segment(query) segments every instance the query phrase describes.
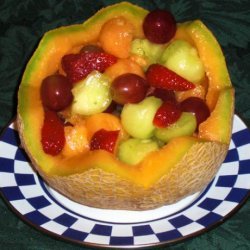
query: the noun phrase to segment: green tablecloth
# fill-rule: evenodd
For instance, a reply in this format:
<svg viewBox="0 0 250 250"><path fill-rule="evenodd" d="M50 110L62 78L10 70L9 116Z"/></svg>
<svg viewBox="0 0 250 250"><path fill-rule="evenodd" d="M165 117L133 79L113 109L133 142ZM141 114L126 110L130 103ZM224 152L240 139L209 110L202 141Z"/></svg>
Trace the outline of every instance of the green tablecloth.
<svg viewBox="0 0 250 250"><path fill-rule="evenodd" d="M43 33L48 30L59 26L81 22L90 16L102 7L120 1L112 0L105 1L57 0L27 0L23 1L14 0L0 1L0 23L1 27L0 40L0 127L1 130L16 113L16 92L23 71L28 59L31 55ZM201 19L214 33L220 42L225 54L232 80L236 90L236 111L249 127L250 123L250 75L249 71L250 59L250 0L207 1L195 0L167 0L163 1L155 0L153 1L131 1L149 9L162 8L171 9L178 21L184 21L192 19ZM221 225L208 232L187 241L169 247L169 249L250 249L250 202L249 199L238 212ZM22 222L8 207L0 198L0 249L83 249L79 246L57 240L45 235Z"/></svg>

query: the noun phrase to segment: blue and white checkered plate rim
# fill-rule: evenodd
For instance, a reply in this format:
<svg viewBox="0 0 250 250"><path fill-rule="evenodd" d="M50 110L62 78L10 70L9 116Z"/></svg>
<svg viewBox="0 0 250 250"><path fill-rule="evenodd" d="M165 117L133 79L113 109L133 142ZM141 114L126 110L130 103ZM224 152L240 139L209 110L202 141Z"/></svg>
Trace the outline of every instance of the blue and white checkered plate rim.
<svg viewBox="0 0 250 250"><path fill-rule="evenodd" d="M70 200L48 187L32 168L28 159L20 144L18 135L13 122L2 134L0 142L0 188L2 195L15 213L22 219L41 231L61 239L89 246L106 247L139 247L152 246L177 242L203 233L228 218L246 201L250 193L250 132L236 114L234 118L232 139L227 157L213 181L201 192L188 197L175 204L161 207L153 210L143 211L130 211L97 209L81 205Z"/></svg>

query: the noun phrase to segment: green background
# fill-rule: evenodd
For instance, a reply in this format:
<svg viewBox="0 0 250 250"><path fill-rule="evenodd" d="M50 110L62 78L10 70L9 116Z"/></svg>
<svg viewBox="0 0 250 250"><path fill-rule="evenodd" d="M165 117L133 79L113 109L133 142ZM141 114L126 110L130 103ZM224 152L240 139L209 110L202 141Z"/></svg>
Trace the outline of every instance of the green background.
<svg viewBox="0 0 250 250"><path fill-rule="evenodd" d="M16 95L21 76L27 61L36 47L43 33L53 28L74 23L80 23L104 6L118 2L114 0L105 1L57 0L27 0L23 1L15 0L0 0L0 118L0 129L2 130L15 115L17 102ZM250 1L246 0L211 1L187 0L156 0L152 1L130 1L150 10L157 8L169 9L173 12L178 22L194 19L201 19L214 33L221 45L225 55L232 81L236 90L236 111L249 127L250 123L250 75L249 71L250 59ZM199 236L171 246L167 249L240 249L244 250L250 249L250 201L248 200L240 210L224 223L210 231ZM2 199L0 199L0 249L82 249L82 246L60 241L45 235L21 221L8 207Z"/></svg>

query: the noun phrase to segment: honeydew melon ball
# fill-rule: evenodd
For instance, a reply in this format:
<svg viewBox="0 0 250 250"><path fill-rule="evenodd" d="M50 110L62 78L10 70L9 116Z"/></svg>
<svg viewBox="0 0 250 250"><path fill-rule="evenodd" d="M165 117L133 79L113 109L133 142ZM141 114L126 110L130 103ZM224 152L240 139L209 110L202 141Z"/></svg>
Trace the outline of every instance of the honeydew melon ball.
<svg viewBox="0 0 250 250"><path fill-rule="evenodd" d="M147 62L147 66L151 65L149 64L157 63L161 56L166 46L166 45L152 43L147 39L141 39L137 38L132 41L131 48L131 53L139 56L145 58Z"/></svg>
<svg viewBox="0 0 250 250"><path fill-rule="evenodd" d="M86 78L76 84L72 90L73 97L72 112L77 114L86 115L91 115L103 112L111 104L112 98L110 88L110 81L108 77L101 73L97 71L93 71L93 72L89 74Z"/></svg>
<svg viewBox="0 0 250 250"><path fill-rule="evenodd" d="M164 142L167 143L172 139L176 137L185 136L190 136L195 132L197 124L195 116L193 113L185 112L184 111L181 115L181 117L174 123L164 128L156 128L155 133L155 137Z"/></svg>
<svg viewBox="0 0 250 250"><path fill-rule="evenodd" d="M118 154L118 158L125 163L133 165L139 163L147 155L151 152L155 151L159 149L159 147L156 141L148 139L141 139L131 138L121 143L119 147Z"/></svg>
<svg viewBox="0 0 250 250"><path fill-rule="evenodd" d="M122 110L121 115L121 122L124 128L129 135L135 138L142 139L148 139L153 136L153 135L155 128L153 121L156 112L162 103L162 100L153 96L145 98L143 101L135 104L125 104Z"/></svg>
<svg viewBox="0 0 250 250"><path fill-rule="evenodd" d="M191 45L191 44L184 40L177 39L173 41L168 45L164 51L160 60L160 63L171 70L178 74L187 80L194 83L199 83L203 79L205 75L205 71L204 66L199 56L196 48Z"/></svg>

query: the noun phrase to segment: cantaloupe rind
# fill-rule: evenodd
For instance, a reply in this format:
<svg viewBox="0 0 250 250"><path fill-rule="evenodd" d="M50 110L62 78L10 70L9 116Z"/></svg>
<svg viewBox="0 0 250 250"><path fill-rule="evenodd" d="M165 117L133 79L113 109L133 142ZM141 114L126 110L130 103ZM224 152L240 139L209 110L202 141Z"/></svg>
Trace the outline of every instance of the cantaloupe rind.
<svg viewBox="0 0 250 250"><path fill-rule="evenodd" d="M65 176L47 175L43 172L39 172L51 187L53 187L59 192L77 202L86 205L99 208L114 209L141 210L152 209L164 205L174 203L187 196L202 190L206 187L216 174L227 153L228 145L214 142L195 143L180 161L169 172L164 175L156 182L148 188L138 185L113 173L107 172L100 168L92 168L86 172Z"/></svg>
<svg viewBox="0 0 250 250"><path fill-rule="evenodd" d="M143 37L141 25L143 17L149 12L139 7L128 3L120 3L101 10L83 24L64 27L51 31L45 34L27 66L23 76L18 95L18 127L22 144L30 158L34 167L49 185L74 201L90 206L102 208L141 210L150 209L175 202L187 196L203 189L212 180L226 156L231 135L233 111L234 107L234 93L226 66L224 56L218 43L212 34L202 22L198 20L178 25L176 37L185 39L198 48L200 56L204 64L209 83L208 92L206 98L212 113L208 120L201 124L198 137L181 137L173 140L159 151L150 153L139 165L131 166L122 163L107 151L93 151L76 157L68 158L61 155L54 157L47 155L43 152L40 140L42 123L44 114L40 98L40 87L42 79L58 70L62 56L73 51L84 44L96 40L102 24L114 16L123 16L134 24L136 37Z"/></svg>

